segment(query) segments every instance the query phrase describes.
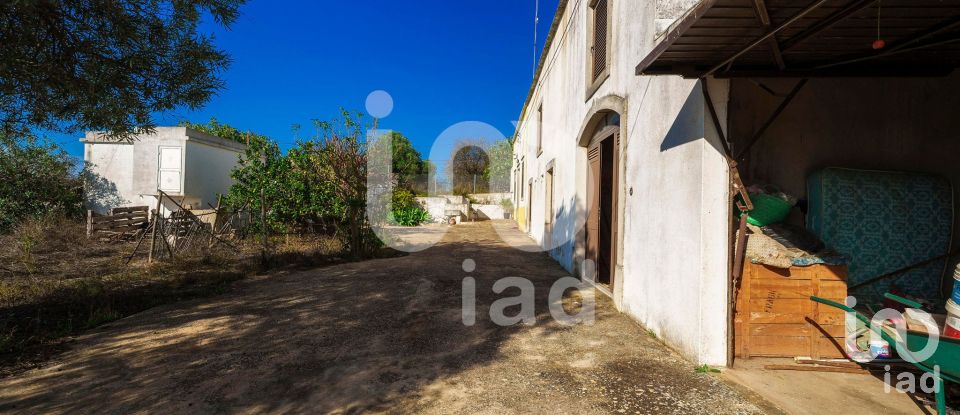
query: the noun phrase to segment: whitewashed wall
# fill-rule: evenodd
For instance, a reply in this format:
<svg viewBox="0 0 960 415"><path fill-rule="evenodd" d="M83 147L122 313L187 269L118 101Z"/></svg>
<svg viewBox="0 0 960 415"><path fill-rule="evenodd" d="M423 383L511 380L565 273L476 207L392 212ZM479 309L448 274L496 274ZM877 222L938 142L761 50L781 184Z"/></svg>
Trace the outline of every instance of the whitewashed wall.
<svg viewBox="0 0 960 415"><path fill-rule="evenodd" d="M90 206L103 213L111 207L144 205L153 209L156 204L156 197L159 180L158 172L160 165L160 147L180 149L182 159L179 180L179 191L168 191L184 204L197 208L205 208L207 203L216 205L218 193L226 193L233 182L230 173L237 164L241 153L245 147L241 144L181 127L159 127L154 134L138 136L129 142L113 142L102 139L99 134L90 131L82 140L85 145L85 161L91 164L91 170L101 178L104 184L115 188L120 200L108 206ZM164 214L176 209L175 203L167 201L163 207Z"/></svg>
<svg viewBox="0 0 960 415"><path fill-rule="evenodd" d="M230 174L237 165L241 154L234 149L213 145L209 143L195 140L186 141L184 194L196 199L194 207L204 209L217 205L218 195L227 193L234 181Z"/></svg>
<svg viewBox="0 0 960 415"><path fill-rule="evenodd" d="M442 197L417 197L416 200L429 214L433 222L444 223L446 218L445 214L448 202L447 198L440 196Z"/></svg>
<svg viewBox="0 0 960 415"><path fill-rule="evenodd" d="M133 191L133 176L118 173L133 171L133 161L134 145L130 144L98 145L85 144L85 160L99 176L88 185L88 208L102 214L106 212L115 205L132 205L140 201L140 196Z"/></svg>
<svg viewBox="0 0 960 415"><path fill-rule="evenodd" d="M473 210L477 220L491 220L504 219L504 211L501 205L497 204L472 204L471 207Z"/></svg>
<svg viewBox="0 0 960 415"><path fill-rule="evenodd" d="M588 2L570 1L562 17L535 90L517 130L517 157L526 160L526 176L518 180L524 187L530 177L534 182L529 232L563 267L575 272L584 255L577 242L587 204L586 149L578 145L585 125L594 111L615 102L621 114L621 168L618 211L621 227L616 282L612 296L617 306L696 362L721 365L726 363L728 323L727 313L728 201L727 169L713 128L707 116L699 82L675 77L638 77L634 68L655 44L657 11L664 3L612 0L612 45L610 78L588 99L586 75ZM547 164L554 162L556 220L552 235L545 235L544 175ZM543 103L543 154L536 154L536 109ZM711 90L721 111L725 111L727 83L711 82Z"/></svg>
<svg viewBox="0 0 960 415"><path fill-rule="evenodd" d="M91 206L103 212L112 207L125 206L155 206L157 200L151 195L155 195L158 183L159 147L184 147L184 128L157 128L155 134L139 136L128 142L105 141L98 133L89 132L81 140L85 145L85 161L91 164L91 170L102 178L105 182L114 184L124 203L115 203L108 206Z"/></svg>

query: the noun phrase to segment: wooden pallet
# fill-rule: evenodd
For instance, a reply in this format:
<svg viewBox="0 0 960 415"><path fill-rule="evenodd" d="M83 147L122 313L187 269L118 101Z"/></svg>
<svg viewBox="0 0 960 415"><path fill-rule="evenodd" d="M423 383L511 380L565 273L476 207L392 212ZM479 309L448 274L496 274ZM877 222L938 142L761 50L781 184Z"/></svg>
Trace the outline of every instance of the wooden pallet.
<svg viewBox="0 0 960 415"><path fill-rule="evenodd" d="M122 237L126 235L135 235L146 228L149 222L148 213L148 208L145 206L116 208L112 209L108 215L96 215L93 211L88 211L87 220L87 233L88 237L94 236L109 237Z"/></svg>

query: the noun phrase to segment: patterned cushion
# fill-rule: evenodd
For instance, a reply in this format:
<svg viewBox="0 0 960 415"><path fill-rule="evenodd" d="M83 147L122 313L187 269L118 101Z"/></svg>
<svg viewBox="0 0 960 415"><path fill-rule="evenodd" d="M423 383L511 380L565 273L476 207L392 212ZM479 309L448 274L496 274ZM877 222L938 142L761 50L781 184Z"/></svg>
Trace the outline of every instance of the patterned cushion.
<svg viewBox="0 0 960 415"><path fill-rule="evenodd" d="M806 226L830 248L851 258L849 269L848 284L852 286L875 277L948 253L952 237L953 215L953 198L951 183L943 177L920 174L828 168L811 176L808 181L809 208ZM895 283L905 292L922 298L935 299L940 297L941 278L947 264L944 259L851 291L860 303L876 304L882 302L882 295Z"/></svg>

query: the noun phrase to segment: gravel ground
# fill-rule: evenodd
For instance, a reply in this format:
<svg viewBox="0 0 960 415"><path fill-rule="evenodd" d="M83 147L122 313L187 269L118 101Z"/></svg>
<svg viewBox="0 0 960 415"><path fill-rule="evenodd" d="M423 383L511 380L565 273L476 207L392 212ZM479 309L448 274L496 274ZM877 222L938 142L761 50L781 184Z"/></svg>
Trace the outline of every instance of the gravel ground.
<svg viewBox="0 0 960 415"><path fill-rule="evenodd" d="M677 356L628 317L617 312L607 298L598 293L595 324L564 326L550 318L546 297L552 282L568 274L544 254L510 248L502 241L531 244L516 228L500 221L496 232L490 222L454 226L435 247L407 256L256 277L236 283L228 293L216 297L162 306L101 327L73 341L68 351L43 368L0 381L0 412L92 413L119 412L264 413L298 412L345 414L368 412L457 414L548 413L761 413L761 407L712 375L696 373L693 364ZM493 295L492 282L505 276L525 276L536 284L536 325L495 326L486 314L495 299L517 295L513 290ZM461 280L468 275L477 279L477 324L468 327L461 323ZM475 260L476 270L467 274L462 265L466 258ZM576 297L564 300L567 307L576 307Z"/></svg>

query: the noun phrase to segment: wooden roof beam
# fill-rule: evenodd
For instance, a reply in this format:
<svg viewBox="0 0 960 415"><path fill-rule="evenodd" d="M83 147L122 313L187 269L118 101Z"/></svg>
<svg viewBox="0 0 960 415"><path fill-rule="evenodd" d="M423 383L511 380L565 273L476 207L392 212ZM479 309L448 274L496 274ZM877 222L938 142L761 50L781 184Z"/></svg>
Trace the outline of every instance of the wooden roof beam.
<svg viewBox="0 0 960 415"><path fill-rule="evenodd" d="M960 37L954 37L927 44L923 44L907 48L891 49L881 53L868 55L833 63L821 65L814 68L815 69L824 69L872 60L891 56L944 45L956 43L960 43Z"/></svg>
<svg viewBox="0 0 960 415"><path fill-rule="evenodd" d="M777 120L784 111L808 82L808 78L802 78L782 101L770 117L765 122L758 131L756 131L748 142L737 153L734 160L741 160L755 143L759 141L772 124Z"/></svg>
<svg viewBox="0 0 960 415"><path fill-rule="evenodd" d="M842 9L804 30L786 41L782 42L781 47L782 52L786 52L794 48L801 43L819 34L852 15L864 9L873 5L878 0L854 0Z"/></svg>
<svg viewBox="0 0 960 415"><path fill-rule="evenodd" d="M954 43L960 41L960 37L955 36L951 38L943 39L925 44L922 42L932 37L960 26L960 16L954 16L928 28L918 32L907 38L900 40L887 49L876 52L861 55L835 62L821 65L816 67L816 69L828 68L856 63L892 56L898 54Z"/></svg>
<svg viewBox="0 0 960 415"><path fill-rule="evenodd" d="M701 76L710 76L725 66L731 63L739 57L753 49L760 44L775 36L779 32L818 8L830 0L816 0L805 8L759 38L751 42L746 46L740 50L713 67Z"/></svg>
<svg viewBox="0 0 960 415"><path fill-rule="evenodd" d="M762 30L767 33L771 28L771 20L764 0L754 0L754 6L756 14L760 21ZM786 64L783 58L780 46L775 36L769 38L767 42L773 56L774 61L781 70L786 69Z"/></svg>
<svg viewBox="0 0 960 415"><path fill-rule="evenodd" d="M942 33L960 26L960 16L955 16L920 32L916 33L910 37L902 40L891 46L889 50L891 52L900 50L910 45L919 46L919 43L925 40Z"/></svg>

